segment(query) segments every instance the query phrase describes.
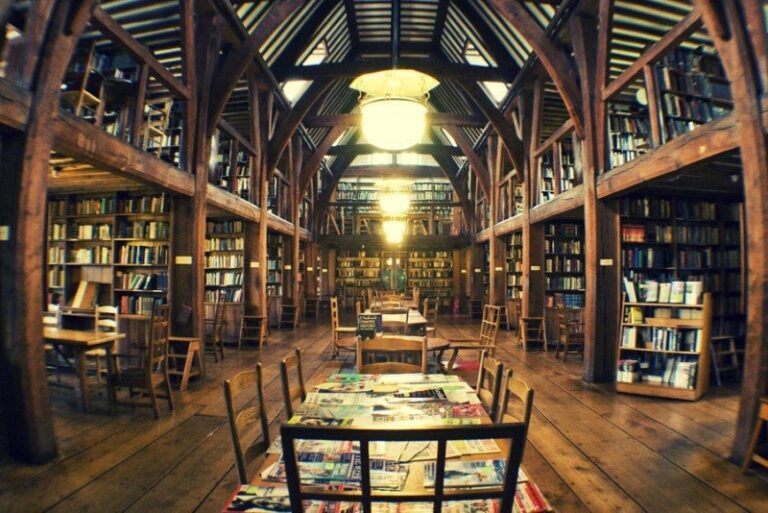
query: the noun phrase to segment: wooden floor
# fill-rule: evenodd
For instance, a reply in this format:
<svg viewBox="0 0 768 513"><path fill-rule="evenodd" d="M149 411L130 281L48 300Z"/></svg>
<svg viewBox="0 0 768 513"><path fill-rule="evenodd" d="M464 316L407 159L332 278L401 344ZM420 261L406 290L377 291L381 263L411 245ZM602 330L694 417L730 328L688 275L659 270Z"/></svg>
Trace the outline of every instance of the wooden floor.
<svg viewBox="0 0 768 513"><path fill-rule="evenodd" d="M716 389L696 404L615 394L608 386L587 385L580 380L580 361L562 363L550 353L522 353L508 333L501 332L499 356L535 388L534 412L524 462L527 472L537 482L557 512L601 511L695 512L768 511L768 473L742 475L737 467L726 461L735 425L738 392L734 389ZM54 424L59 448L59 459L44 466L29 466L7 461L0 463L0 512L158 512L219 512L236 483L221 386L222 380L259 360L259 352L252 349L240 351L229 349L223 362L216 364L208 357L208 377L189 392L177 395L177 408L172 414L163 408L160 421L155 421L147 409L122 408L113 418L104 413L78 413L73 391L52 388ZM262 358L273 436L284 417L282 405L277 362L291 347L301 347L306 381L317 382L341 365L351 366L350 356L341 362L331 362L329 322L303 324L298 330L274 332ZM444 322L443 336L469 336L477 332L477 324ZM105 409L103 396L96 402Z"/></svg>

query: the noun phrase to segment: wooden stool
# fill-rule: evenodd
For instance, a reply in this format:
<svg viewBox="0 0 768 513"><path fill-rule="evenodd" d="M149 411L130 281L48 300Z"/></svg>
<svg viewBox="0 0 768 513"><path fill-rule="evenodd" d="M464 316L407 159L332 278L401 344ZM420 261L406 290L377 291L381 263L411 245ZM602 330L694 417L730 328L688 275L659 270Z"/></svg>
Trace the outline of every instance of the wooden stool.
<svg viewBox="0 0 768 513"><path fill-rule="evenodd" d="M168 368L169 375L178 375L182 376L179 391L187 390L190 377L197 376L203 377L205 374L204 359L202 356L202 352L200 339L196 337L181 337L171 336L169 339L169 345L173 348L173 352L168 354L169 360L173 362L174 368ZM179 360L183 360L183 370L179 370ZM182 348L186 344L186 351ZM196 364L193 368L193 366L196 359Z"/></svg>
<svg viewBox="0 0 768 513"><path fill-rule="evenodd" d="M762 429L768 420L768 397L760 399L761 403L756 422L742 468L742 472L746 472L749 466L753 461L767 468L768 468L768 456L763 456L755 453L755 449Z"/></svg>
<svg viewBox="0 0 768 513"><path fill-rule="evenodd" d="M241 348L243 342L256 342L260 350L265 342L268 326L268 322L267 317L255 315L256 316L246 315L242 315L241 320L240 334L238 348Z"/></svg>
<svg viewBox="0 0 768 513"><path fill-rule="evenodd" d="M722 387L722 379L721 374L735 371L740 377L741 373L736 347L735 337L728 335L721 335L710 337L710 350L713 370L717 385Z"/></svg>

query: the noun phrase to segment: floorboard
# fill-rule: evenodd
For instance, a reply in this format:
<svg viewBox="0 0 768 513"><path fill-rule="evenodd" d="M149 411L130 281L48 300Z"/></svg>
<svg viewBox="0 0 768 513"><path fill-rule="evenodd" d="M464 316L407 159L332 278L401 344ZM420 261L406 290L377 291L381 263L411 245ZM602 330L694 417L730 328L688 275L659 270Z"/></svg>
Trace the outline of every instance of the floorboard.
<svg viewBox="0 0 768 513"><path fill-rule="evenodd" d="M537 391L524 466L558 512L733 512L743 511L768 512L768 480L766 471L743 475L728 459L738 406L738 390L734 387L717 388L696 403L615 394L610 385L592 385L581 381L581 362L577 355L565 363L542 351L523 352L509 332L501 331L497 355ZM0 462L0 512L160 512L177 511L218 512L237 484L222 393L222 381L260 361L264 369L264 385L272 438L285 418L279 374L279 359L295 348L301 349L304 377L310 387L337 369L353 367L354 355L347 353L331 361L329 322L306 322L295 330L273 330L264 349L227 347L224 359L216 364L209 354L206 379L191 383L189 392L176 393L176 408L172 413L161 400L161 420L155 420L146 408L120 407L116 416L107 415L103 389L95 398L96 413L77 412L76 391L56 387L52 410L60 456L44 466L30 466L10 461ZM441 336L470 337L478 333L478 322L453 321L440 327ZM463 377L473 383L475 376L469 371ZM477 355L468 352L460 357L473 360Z"/></svg>

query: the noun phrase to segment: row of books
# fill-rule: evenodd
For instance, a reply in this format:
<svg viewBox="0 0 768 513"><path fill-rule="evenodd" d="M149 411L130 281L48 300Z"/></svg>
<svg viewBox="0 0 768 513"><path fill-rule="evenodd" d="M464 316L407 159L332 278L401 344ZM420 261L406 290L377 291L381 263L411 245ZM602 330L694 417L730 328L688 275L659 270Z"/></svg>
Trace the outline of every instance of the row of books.
<svg viewBox="0 0 768 513"><path fill-rule="evenodd" d="M660 327L646 327L624 326L622 333L621 347L631 349L637 348L644 349L649 349L661 351L686 351L696 353L700 352L701 329L684 329Z"/></svg>
<svg viewBox="0 0 768 513"><path fill-rule="evenodd" d="M170 226L168 222L150 221L135 221L130 223L120 221L117 226L117 238L132 238L158 240L168 240L170 236Z"/></svg>
<svg viewBox="0 0 768 513"><path fill-rule="evenodd" d="M667 92L663 96L663 104L665 115L673 117L684 118L695 120L701 123L705 123L723 116L731 111L731 109L719 104L715 103L708 99L695 97L691 98Z"/></svg>
<svg viewBox="0 0 768 513"><path fill-rule="evenodd" d="M451 252L447 251L426 251L424 252L408 252L408 259L428 259L432 258L437 259L451 259Z"/></svg>
<svg viewBox="0 0 768 513"><path fill-rule="evenodd" d="M69 253L68 263L91 264L111 264L113 252L111 247L101 246L95 246L87 248L80 248L72 250Z"/></svg>
<svg viewBox="0 0 768 513"><path fill-rule="evenodd" d="M130 243L121 247L119 253L119 264L126 264L153 265L168 265L169 249L167 245L150 245L138 243Z"/></svg>
<svg viewBox="0 0 768 513"><path fill-rule="evenodd" d="M213 303L217 302L218 298L222 296L223 302L238 303L242 300L242 289L229 288L231 289L211 290L206 290L204 294L204 301L207 303Z"/></svg>
<svg viewBox="0 0 768 513"><path fill-rule="evenodd" d="M48 257L47 262L50 264L64 264L66 260L66 248L59 246L50 246L48 249Z"/></svg>
<svg viewBox="0 0 768 513"><path fill-rule="evenodd" d="M579 255L583 253L583 240L574 239L562 240L547 238L545 241L545 252L551 254L575 254Z"/></svg>
<svg viewBox="0 0 768 513"><path fill-rule="evenodd" d="M72 213L75 215L95 215L110 214L115 212L115 198L111 197L103 197L101 198L92 198L79 200L74 203ZM58 205L55 209L59 211L54 215L66 215L66 201L63 201L64 205L63 207L65 209L63 213L59 213L61 208Z"/></svg>
<svg viewBox="0 0 768 513"><path fill-rule="evenodd" d="M48 287L64 287L65 274L63 268L53 268L48 271L47 278L48 276Z"/></svg>
<svg viewBox="0 0 768 513"><path fill-rule="evenodd" d="M624 268L630 267L635 268L653 268L658 269L671 268L673 265L673 253L669 248L647 247L633 247L629 248L622 248L621 252L622 264Z"/></svg>
<svg viewBox="0 0 768 513"><path fill-rule="evenodd" d="M49 227L49 240L63 240L67 238L67 228L65 223L51 223Z"/></svg>
<svg viewBox="0 0 768 513"><path fill-rule="evenodd" d="M205 268L241 268L243 265L243 256L240 254L215 254L205 256Z"/></svg>
<svg viewBox="0 0 768 513"><path fill-rule="evenodd" d="M423 278L427 279L432 278L449 278L452 276L452 272L450 270L446 271L434 270L417 270L409 269L408 274L408 278Z"/></svg>
<svg viewBox="0 0 768 513"><path fill-rule="evenodd" d="M86 240L110 240L112 237L112 224L77 224L75 225L71 225L67 231L67 238L71 239ZM56 227L54 224L52 234L54 239L57 239Z"/></svg>
<svg viewBox="0 0 768 513"><path fill-rule="evenodd" d="M610 162L611 168L615 168L633 160L647 151L646 149L639 149L635 150L633 149L631 150L612 150L610 154Z"/></svg>
<svg viewBox="0 0 768 513"><path fill-rule="evenodd" d="M244 229L244 225L243 221L231 220L224 220L222 221L208 221L206 224L206 233L210 235L223 234L242 233Z"/></svg>
<svg viewBox="0 0 768 513"><path fill-rule="evenodd" d="M267 282L273 284L277 284L281 283L281 273L276 271L268 271L267 274Z"/></svg>
<svg viewBox="0 0 768 513"><path fill-rule="evenodd" d="M546 276L546 288L549 290L584 290L586 285L584 276Z"/></svg>
<svg viewBox="0 0 768 513"><path fill-rule="evenodd" d="M682 281L660 282L653 280L646 280L639 284L639 292L635 287L635 283L631 280L625 277L623 280L624 287L629 303L635 303L639 302L646 303L667 303L693 305L697 305L701 303L701 298L703 291L703 282L699 281Z"/></svg>
<svg viewBox="0 0 768 513"><path fill-rule="evenodd" d="M609 116L609 129L612 136L618 135L647 136L650 134L650 125L646 115L634 115L627 112L626 113L612 112ZM612 148L618 148L621 147L617 145ZM632 148L623 148L626 149L634 149Z"/></svg>
<svg viewBox="0 0 768 513"><path fill-rule="evenodd" d="M163 271L150 273L142 273L117 271L115 274L116 288L122 289L141 290L167 290L169 281L167 272Z"/></svg>
<svg viewBox="0 0 768 513"><path fill-rule="evenodd" d="M153 306L157 300L155 297L125 295L120 297L119 304L119 309L121 313L126 314L151 315Z"/></svg>
<svg viewBox="0 0 768 513"><path fill-rule="evenodd" d="M671 243L673 240L673 233L672 226L667 224L654 224L642 225L626 224L621 226L621 238L622 242L654 243Z"/></svg>
<svg viewBox="0 0 768 513"><path fill-rule="evenodd" d="M550 236L582 237L583 237L583 224L571 223L549 223L545 225L545 235Z"/></svg>
<svg viewBox="0 0 768 513"><path fill-rule="evenodd" d="M625 359L619 360L617 375L617 381L625 383L636 383L641 382L646 384L684 389L695 389L698 362L682 356L672 357L664 357L658 354L646 355L646 359Z"/></svg>
<svg viewBox="0 0 768 513"><path fill-rule="evenodd" d="M118 199L118 212L125 213L167 213L170 208L170 198L164 193L156 195L150 195L125 199Z"/></svg>
<svg viewBox="0 0 768 513"><path fill-rule="evenodd" d="M664 65L656 67L655 75L662 91L673 91L706 97L722 99L730 99L731 95L729 85L724 80L724 75L717 74L713 76L711 74L686 68L678 68Z"/></svg>
<svg viewBox="0 0 768 513"><path fill-rule="evenodd" d="M439 269L452 268L452 260L409 260L408 267L414 269Z"/></svg>
<svg viewBox="0 0 768 513"><path fill-rule="evenodd" d="M508 274L507 277L507 285L510 286L522 286L523 282L522 275L520 274Z"/></svg>
<svg viewBox="0 0 768 513"><path fill-rule="evenodd" d="M61 217L67 215L68 211L68 204L67 200L63 199L53 199L48 202L48 211L50 216L55 217Z"/></svg>
<svg viewBox="0 0 768 513"><path fill-rule="evenodd" d="M672 203L669 199L665 198L645 196L646 197L632 197L628 196L619 199L619 211L621 216L628 217L659 218L670 218L672 215Z"/></svg>
<svg viewBox="0 0 768 513"><path fill-rule="evenodd" d="M584 272L584 265L582 260L580 257L559 255L551 255L546 257L545 258L545 271L550 273L553 272Z"/></svg>
<svg viewBox="0 0 768 513"><path fill-rule="evenodd" d="M240 251L244 250L244 239L240 237L236 238L223 238L214 237L210 238L207 238L205 244L205 251L209 252L214 251Z"/></svg>
<svg viewBox="0 0 768 513"><path fill-rule="evenodd" d="M547 306L551 307L558 306L571 309L583 308L585 303L585 297L583 293L566 292L568 293L559 292L554 294L547 294Z"/></svg>
<svg viewBox="0 0 768 513"><path fill-rule="evenodd" d="M223 272L219 271L211 272L210 271L205 273L205 286L235 286L243 284L243 272L235 272L229 271Z"/></svg>

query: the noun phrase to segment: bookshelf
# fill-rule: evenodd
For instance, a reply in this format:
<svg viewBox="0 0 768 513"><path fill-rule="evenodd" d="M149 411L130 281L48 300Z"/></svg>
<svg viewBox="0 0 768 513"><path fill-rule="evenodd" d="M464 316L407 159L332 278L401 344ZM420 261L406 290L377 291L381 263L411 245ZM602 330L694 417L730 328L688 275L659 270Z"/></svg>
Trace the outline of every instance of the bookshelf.
<svg viewBox="0 0 768 513"><path fill-rule="evenodd" d="M215 156L216 162L212 180L214 184L223 189L231 192L246 200L251 200L250 181L250 155L236 139L219 130Z"/></svg>
<svg viewBox="0 0 768 513"><path fill-rule="evenodd" d="M359 250L339 250L337 254L336 268L337 272L336 281L337 294L341 297L352 301L365 295L368 288L379 288L381 279L382 261L381 253L377 251Z"/></svg>
<svg viewBox="0 0 768 513"><path fill-rule="evenodd" d="M544 152L540 159L538 189L538 204L544 203L552 199L555 194L555 164L554 151L551 149Z"/></svg>
<svg viewBox="0 0 768 513"><path fill-rule="evenodd" d="M47 289L50 294L59 294L63 305L69 305L81 281L98 283L95 304L118 305L123 316L146 316L150 314L153 302L157 299L166 302L169 285L170 242L171 237L170 200L165 194L149 192L125 193L121 192L102 195L68 195L51 197L48 203ZM78 305L87 310L95 305Z"/></svg>
<svg viewBox="0 0 768 513"><path fill-rule="evenodd" d="M561 306L568 308L582 308L584 304L585 285L584 264L584 229L583 222L567 221L557 221L545 224L544 234L545 240L545 257L544 266L546 285L546 305L550 307Z"/></svg>
<svg viewBox="0 0 768 513"><path fill-rule="evenodd" d="M216 303L219 294L223 294L225 302L238 304L242 303L243 297L244 256L244 221L225 219L213 219L206 222L205 273L205 303Z"/></svg>
<svg viewBox="0 0 768 513"><path fill-rule="evenodd" d="M624 197L619 201L622 272L623 276L638 285L647 280L666 282L677 280L703 282L704 291L712 294L712 325L714 335L733 335L740 341L745 336L744 271L742 204L738 201L723 199L698 199L646 194Z"/></svg>
<svg viewBox="0 0 768 513"><path fill-rule="evenodd" d="M611 168L615 168L633 160L639 156L646 153L651 149L649 116L647 107L633 102L622 103L616 102L610 105L607 119L608 123L609 147L610 151L609 162Z"/></svg>
<svg viewBox="0 0 768 513"><path fill-rule="evenodd" d="M407 258L408 287L420 287L420 297L425 298L437 298L441 307L446 308L451 306L453 293L453 266L452 251L410 251Z"/></svg>
<svg viewBox="0 0 768 513"><path fill-rule="evenodd" d="M499 187L499 215L497 222L513 217L523 212L523 183L517 180L516 177L510 177L503 182Z"/></svg>
<svg viewBox="0 0 768 513"><path fill-rule="evenodd" d="M276 233L268 232L267 237L267 296L283 296L283 255L284 250L282 236Z"/></svg>
<svg viewBox="0 0 768 513"><path fill-rule="evenodd" d="M523 245L522 244L522 232L518 231L508 235L506 249L506 271L507 275L506 298L522 298Z"/></svg>
<svg viewBox="0 0 768 513"><path fill-rule="evenodd" d="M622 306L621 336L618 351L616 391L620 392L686 400L697 400L708 390L710 361L709 347L711 332L712 296L708 292L701 296L695 292L687 292L690 282L675 282L662 284L670 287L669 298L674 300L676 284L682 284L683 290L678 294L679 302L654 301L640 297L631 281L628 286ZM659 283L659 288L651 299L665 299Z"/></svg>
<svg viewBox="0 0 768 513"><path fill-rule="evenodd" d="M699 50L687 50L679 48L667 54L654 65L654 75L660 95L661 112L664 120L663 135L666 142L703 124L726 115L733 107L729 83L717 56L707 54Z"/></svg>

